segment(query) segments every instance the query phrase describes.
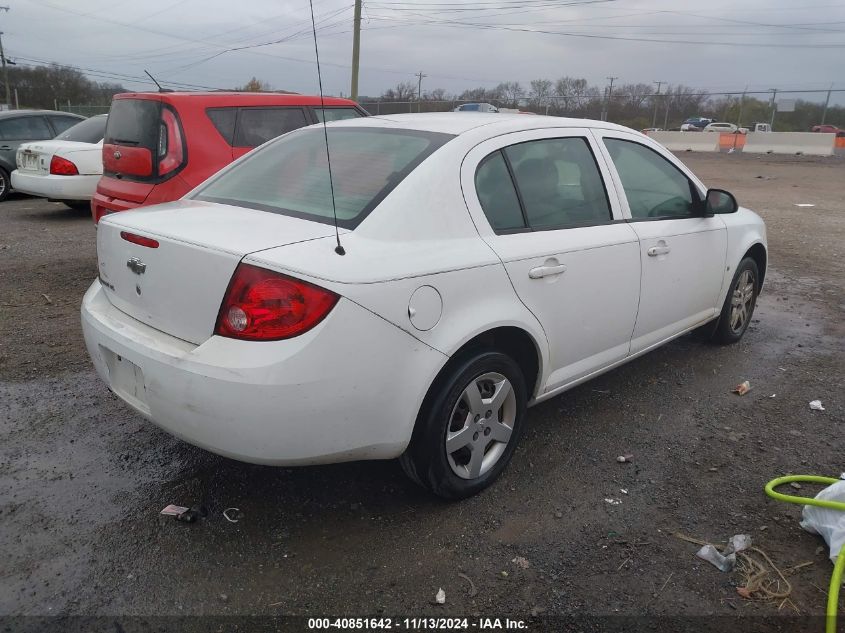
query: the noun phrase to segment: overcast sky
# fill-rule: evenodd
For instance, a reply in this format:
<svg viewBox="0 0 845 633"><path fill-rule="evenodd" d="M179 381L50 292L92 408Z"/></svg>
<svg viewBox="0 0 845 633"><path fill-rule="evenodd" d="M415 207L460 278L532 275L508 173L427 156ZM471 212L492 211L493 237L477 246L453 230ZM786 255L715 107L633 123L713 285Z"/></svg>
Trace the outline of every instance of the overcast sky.
<svg viewBox="0 0 845 633"><path fill-rule="evenodd" d="M709 2L674 0L486 0L447 2L432 0L365 0L362 24L360 94L375 96L402 81L416 81L415 72L424 72L423 91L441 87L450 92L516 80L526 85L534 78L583 77L602 87L612 75L619 84L660 81L717 91L787 89L845 88L845 0L713 0ZM84 68L92 80L118 81L130 89L151 89L142 80L145 68L161 80L214 88L228 88L245 83L253 74L278 89L316 93L317 79L308 0L144 0L5 0L11 10L0 14L6 56L21 63L55 62ZM349 94L353 0L314 0L326 94ZM794 95L821 101L825 95ZM845 103L845 92L831 100ZM282 43L254 46L284 39Z"/></svg>

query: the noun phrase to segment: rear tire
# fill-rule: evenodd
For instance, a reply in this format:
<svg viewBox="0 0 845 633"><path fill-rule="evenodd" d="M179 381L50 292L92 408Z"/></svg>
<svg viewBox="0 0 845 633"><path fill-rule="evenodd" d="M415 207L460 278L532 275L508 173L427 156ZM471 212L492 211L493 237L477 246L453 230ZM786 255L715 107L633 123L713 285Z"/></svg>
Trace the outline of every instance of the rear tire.
<svg viewBox="0 0 845 633"><path fill-rule="evenodd" d="M753 314L760 288L760 281L759 270L755 261L751 257L747 257L740 262L735 272L720 315L711 340L720 344L732 344L738 342L742 337L750 324Z"/></svg>
<svg viewBox="0 0 845 633"><path fill-rule="evenodd" d="M436 380L419 413L410 445L400 459L403 469L410 478L436 495L448 499L460 499L476 494L494 482L509 462L521 435L527 400L525 380L520 368L512 358L499 352L476 351L457 362Z"/></svg>
<svg viewBox="0 0 845 633"><path fill-rule="evenodd" d="M9 172L7 172L4 168L0 168L0 202L4 201L7 198L11 188Z"/></svg>

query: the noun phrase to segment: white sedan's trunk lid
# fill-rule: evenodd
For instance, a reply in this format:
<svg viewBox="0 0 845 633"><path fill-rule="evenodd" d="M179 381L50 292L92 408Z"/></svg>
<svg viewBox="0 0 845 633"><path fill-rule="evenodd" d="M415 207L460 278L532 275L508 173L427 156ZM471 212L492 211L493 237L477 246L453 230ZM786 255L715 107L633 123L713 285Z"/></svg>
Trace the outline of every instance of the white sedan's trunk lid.
<svg viewBox="0 0 845 633"><path fill-rule="evenodd" d="M74 162L81 175L96 175L102 173L102 164L99 158L102 150L101 144L59 140L47 140L23 144L18 150L17 165L18 169L25 173L46 175L50 173L50 164L53 156L57 154ZM73 160L81 152L90 153L95 160Z"/></svg>
<svg viewBox="0 0 845 633"><path fill-rule="evenodd" d="M211 203L179 201L106 216L98 225L97 243L99 275L107 296L115 307L154 328L189 342L200 344L212 335L221 303L233 273L241 259L249 253L333 235L334 228L328 225L256 210ZM128 241L122 232L156 240L159 247L153 248Z"/></svg>

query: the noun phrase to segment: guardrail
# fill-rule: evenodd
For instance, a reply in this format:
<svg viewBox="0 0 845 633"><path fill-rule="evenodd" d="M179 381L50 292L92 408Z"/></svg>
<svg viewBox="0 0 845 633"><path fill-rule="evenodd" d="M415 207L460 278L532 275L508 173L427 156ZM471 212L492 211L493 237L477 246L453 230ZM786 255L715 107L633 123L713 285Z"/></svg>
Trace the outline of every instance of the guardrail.
<svg viewBox="0 0 845 633"><path fill-rule="evenodd" d="M675 152L680 151L688 151L715 152L719 150L720 133L711 132L685 132L658 131L654 132L649 132L649 136L671 151Z"/></svg>
<svg viewBox="0 0 845 633"><path fill-rule="evenodd" d="M836 136L832 133L769 132L771 133L749 133L742 151L748 153L768 153L791 154L824 155L833 155Z"/></svg>
<svg viewBox="0 0 845 633"><path fill-rule="evenodd" d="M788 154L799 154L825 156L845 154L845 137L839 137L831 133L769 132L751 132L747 134L692 132L680 132L658 131L647 135L674 152L692 151L705 152L734 152Z"/></svg>

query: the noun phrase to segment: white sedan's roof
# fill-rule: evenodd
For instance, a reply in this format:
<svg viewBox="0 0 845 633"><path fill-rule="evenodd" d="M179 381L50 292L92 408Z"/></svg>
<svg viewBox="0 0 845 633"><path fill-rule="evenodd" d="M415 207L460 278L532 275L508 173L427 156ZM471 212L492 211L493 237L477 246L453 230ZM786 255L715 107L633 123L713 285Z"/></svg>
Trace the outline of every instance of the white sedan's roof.
<svg viewBox="0 0 845 633"><path fill-rule="evenodd" d="M336 121L333 126L368 127L392 127L458 135L483 127L493 136L506 132L544 128L575 127L585 127L611 129L631 132L629 128L606 122L593 120L535 115L496 113L446 112L442 113L415 113L388 115L381 115Z"/></svg>

